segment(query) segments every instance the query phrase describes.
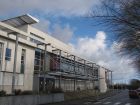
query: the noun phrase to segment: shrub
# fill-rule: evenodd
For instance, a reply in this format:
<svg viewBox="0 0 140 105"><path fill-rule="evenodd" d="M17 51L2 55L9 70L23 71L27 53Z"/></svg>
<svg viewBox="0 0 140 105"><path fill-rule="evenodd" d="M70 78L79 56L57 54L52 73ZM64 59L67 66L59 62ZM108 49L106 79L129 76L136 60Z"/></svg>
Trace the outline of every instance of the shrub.
<svg viewBox="0 0 140 105"><path fill-rule="evenodd" d="M14 92L15 95L20 95L22 91L19 89L15 89Z"/></svg>
<svg viewBox="0 0 140 105"><path fill-rule="evenodd" d="M81 90L79 86L77 87L77 91L80 91Z"/></svg>
<svg viewBox="0 0 140 105"><path fill-rule="evenodd" d="M22 95L30 95L34 94L34 92L29 90L24 90L26 91L22 91L21 94Z"/></svg>
<svg viewBox="0 0 140 105"><path fill-rule="evenodd" d="M99 90L99 88L100 87L96 86L95 85L94 90Z"/></svg>
<svg viewBox="0 0 140 105"><path fill-rule="evenodd" d="M52 88L51 91L51 93L63 93L63 92L62 88L61 88L55 87L57 88Z"/></svg>
<svg viewBox="0 0 140 105"><path fill-rule="evenodd" d="M2 90L0 92L0 96L5 96L6 95L6 91Z"/></svg>

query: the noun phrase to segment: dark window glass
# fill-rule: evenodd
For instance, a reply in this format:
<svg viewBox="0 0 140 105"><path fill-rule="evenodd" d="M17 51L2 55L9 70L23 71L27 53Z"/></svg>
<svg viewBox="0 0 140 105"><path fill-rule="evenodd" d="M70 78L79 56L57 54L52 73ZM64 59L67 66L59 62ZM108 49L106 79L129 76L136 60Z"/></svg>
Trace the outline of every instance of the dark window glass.
<svg viewBox="0 0 140 105"><path fill-rule="evenodd" d="M6 49L5 60L6 60L10 61L11 59L11 49L7 48Z"/></svg>
<svg viewBox="0 0 140 105"><path fill-rule="evenodd" d="M39 70L39 66L35 65L34 68L34 70Z"/></svg>
<svg viewBox="0 0 140 105"><path fill-rule="evenodd" d="M39 41L33 38L30 38L30 41L37 44L41 43L41 41Z"/></svg>
<svg viewBox="0 0 140 105"><path fill-rule="evenodd" d="M21 64L21 68L20 73L24 74L24 68L25 70L24 66L25 68L24 64Z"/></svg>
<svg viewBox="0 0 140 105"><path fill-rule="evenodd" d="M35 65L40 65L40 60L36 59L35 60Z"/></svg>
<svg viewBox="0 0 140 105"><path fill-rule="evenodd" d="M21 66L20 73L24 73L25 69L25 56L26 50L24 49L22 49L21 58Z"/></svg>
<svg viewBox="0 0 140 105"><path fill-rule="evenodd" d="M44 52L42 50L38 49L36 49L35 52L34 67L34 69L35 71L33 72L38 73L39 71L43 71L44 59Z"/></svg>

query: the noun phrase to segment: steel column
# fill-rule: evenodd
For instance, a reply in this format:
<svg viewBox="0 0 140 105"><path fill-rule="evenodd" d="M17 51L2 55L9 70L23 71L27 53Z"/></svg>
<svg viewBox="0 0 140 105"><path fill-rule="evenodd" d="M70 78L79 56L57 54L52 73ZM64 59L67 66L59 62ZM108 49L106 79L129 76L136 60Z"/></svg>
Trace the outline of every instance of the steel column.
<svg viewBox="0 0 140 105"><path fill-rule="evenodd" d="M75 61L75 55L74 58L74 76L75 74L74 83L74 92L76 89L76 77L75 66L76 62Z"/></svg>
<svg viewBox="0 0 140 105"><path fill-rule="evenodd" d="M61 50L59 50L59 70L61 71L59 72L62 73L61 68ZM61 88L61 73L60 75L59 80L59 88Z"/></svg>
<svg viewBox="0 0 140 105"><path fill-rule="evenodd" d="M44 73L43 77L44 75L43 80L44 84L43 85L43 91L46 91L46 86L45 85L46 81L46 77L45 74L46 76L45 70L46 72L46 55L47 45L45 44L44 57L44 71L43 75Z"/></svg>

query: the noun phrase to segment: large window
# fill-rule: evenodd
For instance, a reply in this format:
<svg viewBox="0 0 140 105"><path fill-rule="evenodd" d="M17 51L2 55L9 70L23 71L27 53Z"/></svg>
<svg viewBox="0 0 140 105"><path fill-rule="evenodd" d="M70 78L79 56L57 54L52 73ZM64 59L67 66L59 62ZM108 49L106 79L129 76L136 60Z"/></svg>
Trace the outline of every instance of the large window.
<svg viewBox="0 0 140 105"><path fill-rule="evenodd" d="M11 49L10 48L6 48L5 59L5 60L10 61L11 59Z"/></svg>
<svg viewBox="0 0 140 105"><path fill-rule="evenodd" d="M21 58L21 66L20 73L24 73L25 69L25 62L26 50L24 49L22 49Z"/></svg>
<svg viewBox="0 0 140 105"><path fill-rule="evenodd" d="M74 62L73 61L69 59L63 58L61 61L61 65L59 66L63 67L61 69L65 72L74 73Z"/></svg>
<svg viewBox="0 0 140 105"><path fill-rule="evenodd" d="M35 56L34 65L34 69L35 73L38 73L39 71L43 71L44 57L44 52L42 50L38 49L36 49L35 52Z"/></svg>

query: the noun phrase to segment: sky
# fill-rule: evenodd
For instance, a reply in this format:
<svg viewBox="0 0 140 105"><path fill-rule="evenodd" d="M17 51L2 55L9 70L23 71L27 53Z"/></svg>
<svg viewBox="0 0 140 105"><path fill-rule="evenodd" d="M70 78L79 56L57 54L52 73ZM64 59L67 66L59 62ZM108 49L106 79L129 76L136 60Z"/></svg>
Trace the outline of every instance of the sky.
<svg viewBox="0 0 140 105"><path fill-rule="evenodd" d="M90 60L113 71L113 81L118 82L122 82L124 83L133 78L138 78L138 74L133 66L130 65L131 59L130 59L126 57L121 57L116 53L118 48L119 48L119 45L115 40L114 34L108 31L106 27L106 26L101 25L96 23L101 20L86 17L98 6L100 6L100 4L99 0L11 0L0 0L0 20L1 20L28 13L29 14L37 18L40 22L38 24L32 25L35 27L62 41L67 44L69 44L72 48L72 52L82 57Z"/></svg>

